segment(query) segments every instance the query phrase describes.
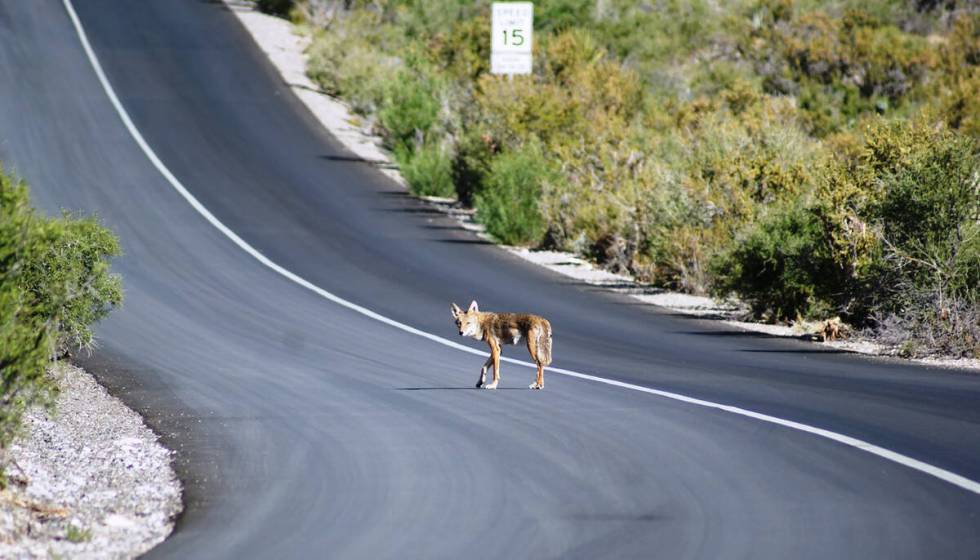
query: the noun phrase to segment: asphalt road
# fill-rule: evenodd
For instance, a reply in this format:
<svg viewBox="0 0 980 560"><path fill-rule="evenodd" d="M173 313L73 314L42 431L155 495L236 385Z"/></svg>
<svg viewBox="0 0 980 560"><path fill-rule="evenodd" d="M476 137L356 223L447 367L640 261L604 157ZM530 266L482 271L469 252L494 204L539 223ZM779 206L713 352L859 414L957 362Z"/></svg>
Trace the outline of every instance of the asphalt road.
<svg viewBox="0 0 980 560"><path fill-rule="evenodd" d="M386 325L326 300L266 268L225 237L180 197L132 140L99 83L60 0L0 0L0 161L31 183L35 203L49 213L64 208L96 213L121 236L125 254L115 265L126 281L126 305L98 328L102 348L82 363L137 410L177 453L177 471L186 484L186 509L173 536L149 555L161 557L514 558L580 557L727 558L977 558L980 553L980 496L899 464L807 433L643 393L550 374L541 393L527 390L533 371L505 363L499 391L472 390L482 359ZM406 324L446 338L455 337L448 304L477 298L484 309L540 312L555 326L555 366L741 407L855 437L980 481L980 376L822 350L812 345L735 331L594 290L528 265L460 230L348 153L316 125L221 2L191 0L148 2L76 0L77 13L121 101L152 148L181 181L214 215L269 258L326 290ZM504 354L521 359L523 348L509 347Z"/></svg>

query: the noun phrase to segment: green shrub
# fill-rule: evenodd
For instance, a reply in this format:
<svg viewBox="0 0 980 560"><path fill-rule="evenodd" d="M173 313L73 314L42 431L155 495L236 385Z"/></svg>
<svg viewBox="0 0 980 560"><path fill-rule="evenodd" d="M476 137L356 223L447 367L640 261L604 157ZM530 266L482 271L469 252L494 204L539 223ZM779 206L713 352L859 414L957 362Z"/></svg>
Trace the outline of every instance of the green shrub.
<svg viewBox="0 0 980 560"><path fill-rule="evenodd" d="M779 321L798 318L824 318L834 309L834 295L841 282L840 271L830 251L826 233L818 216L807 207L797 205L776 211L750 228L743 238L730 250L717 256L711 263L715 293L724 296L734 292L750 305L754 315L773 321Z"/></svg>
<svg viewBox="0 0 980 560"><path fill-rule="evenodd" d="M503 148L512 149L529 140L541 141L545 146L554 146L585 132L587 123L578 105L571 101L569 89L553 83L539 82L527 77L515 77L512 81L503 76L483 75L477 84L473 106L468 111L466 125L483 130L488 137L487 141Z"/></svg>
<svg viewBox="0 0 980 560"><path fill-rule="evenodd" d="M595 3L593 0L542 0L535 3L535 28L544 32L553 31L560 31L572 27L579 26L590 21Z"/></svg>
<svg viewBox="0 0 980 560"><path fill-rule="evenodd" d="M822 315L834 310L861 324L875 315L901 313L911 321L909 302L961 298L980 281L980 241L976 241L977 219L980 214L980 166L975 142L922 119L893 122L880 120L873 122L856 145L837 140L842 151L817 173L821 185L815 205L775 213L750 228L740 243L713 262L716 290L722 293L735 292L748 301L756 314L775 319ZM919 317L929 314L922 308Z"/></svg>
<svg viewBox="0 0 980 560"><path fill-rule="evenodd" d="M631 272L643 280L670 289L699 294L706 292L710 283L708 262L715 251L730 242L731 236L722 233L723 229L714 224L718 217L718 209L682 184L681 166L677 161L684 156L667 150L659 154L665 161L651 170L648 189L641 193L641 212L635 220L642 234L635 261L631 266Z"/></svg>
<svg viewBox="0 0 980 560"><path fill-rule="evenodd" d="M797 196L806 192L812 183L812 166L819 158L818 151L811 140L795 125L795 112L777 99L762 98L756 103L751 103L737 116L726 110L718 110L697 116L693 126L683 138L687 150L686 165L692 190L705 192L707 200L717 208L721 217L730 217L739 221L752 218L755 210L759 205ZM726 99L726 92L719 97Z"/></svg>
<svg viewBox="0 0 980 560"><path fill-rule="evenodd" d="M45 367L54 353L56 335L55 318L38 313L32 296L20 280L24 267L38 251L39 241L34 233L36 219L29 205L26 185L4 174L0 167L0 377L0 487L4 486L2 453L17 434L21 416L26 408L34 404L51 404L56 387L45 374Z"/></svg>
<svg viewBox="0 0 980 560"><path fill-rule="evenodd" d="M656 133L654 148L645 149L661 162L638 202L626 202L627 206L648 207L642 214L647 222L638 245L642 262L632 271L659 285L699 293L706 291L712 282L710 263L716 254L729 250L739 232L752 223L771 205L779 205L807 195L815 180L814 169L824 155L818 144L806 135L798 124L796 110L785 100L759 94L746 83L736 80L709 99L701 98L680 106L674 113L679 125L677 129Z"/></svg>
<svg viewBox="0 0 980 560"><path fill-rule="evenodd" d="M488 14L488 6L482 2L474 2L470 0L396 0L387 2L387 6L379 8L386 12L385 17L395 22L396 26L401 29L406 36L417 42L424 43L431 40L462 22L476 17L480 14ZM382 2L373 2L376 6Z"/></svg>
<svg viewBox="0 0 980 560"><path fill-rule="evenodd" d="M605 57L605 52L590 31L579 28L573 28L548 38L545 47L545 70L549 76L558 81L567 85L575 74L583 68L596 63Z"/></svg>
<svg viewBox="0 0 980 560"><path fill-rule="evenodd" d="M629 127L619 121L614 121L599 136L560 146L549 157L560 164L560 180L547 182L541 207L549 226L549 240L562 248L580 253L607 267L623 272L635 272L635 258L650 235L650 217L654 193L661 184L660 175L662 168L654 158L644 157L632 135L639 132L637 128Z"/></svg>
<svg viewBox="0 0 980 560"><path fill-rule="evenodd" d="M455 156L452 163L452 174L456 192L459 199L463 204L472 205L475 194L483 184L490 172L490 166L495 155L499 153L502 148L487 127L471 122L457 142Z"/></svg>
<svg viewBox="0 0 980 560"><path fill-rule="evenodd" d="M679 61L700 49L710 46L717 41L717 35L724 25L725 16L718 4L702 0L687 1L669 0L652 4L630 1L603 2L602 11L595 14L598 21L592 26L607 48L621 59L628 59L646 75L656 68Z"/></svg>
<svg viewBox="0 0 980 560"><path fill-rule="evenodd" d="M457 80L473 81L490 70L490 44L487 34L491 26L488 5L484 5L484 9L468 19L461 20L450 26L448 32L436 34L429 45L429 50L436 64L447 72Z"/></svg>
<svg viewBox="0 0 980 560"><path fill-rule="evenodd" d="M902 279L919 288L929 287L941 297L963 292L980 285L980 253L977 249L977 222L980 217L980 158L976 156L977 145L972 139L938 131L930 137L931 145L905 162L887 170L881 177L882 195L868 207L871 218L880 223L880 232L886 251L895 261ZM902 134L905 127L895 127L894 134Z"/></svg>
<svg viewBox="0 0 980 560"><path fill-rule="evenodd" d="M38 225L36 235L42 240L36 252L22 270L19 281L30 293L35 304L35 310L44 316L57 318L58 349L89 348L94 341L90 326L107 315L113 308L122 302L121 277L109 273L109 258L120 255L119 243L115 235L91 218L77 218L66 214L61 218L46 221Z"/></svg>
<svg viewBox="0 0 980 560"><path fill-rule="evenodd" d="M389 143L394 149L412 152L425 141L430 129L436 124L440 108L439 88L434 78L408 70L402 70L387 85L382 106L379 112L379 119Z"/></svg>
<svg viewBox="0 0 980 560"><path fill-rule="evenodd" d="M451 197L455 195L452 172L452 159L445 146L433 143L427 143L413 153L402 150L396 153L396 158L399 163L402 175L408 183L410 190L413 194L427 196Z"/></svg>
<svg viewBox="0 0 980 560"><path fill-rule="evenodd" d="M2 452L17 434L23 412L31 405L52 403L56 388L45 372L47 364L56 354L68 349L92 344L91 324L104 316L121 301L120 279L109 273L108 259L118 253L118 242L113 234L90 219L78 219L67 215L49 220L39 216L30 208L27 186L5 174L0 167L0 376L0 485L2 485Z"/></svg>
<svg viewBox="0 0 980 560"><path fill-rule="evenodd" d="M965 135L976 138L980 138L980 96L976 95L980 88L980 65L972 68L972 73L950 78L945 84L941 85L936 97L938 107L935 108L937 115L953 128L957 129Z"/></svg>
<svg viewBox="0 0 980 560"><path fill-rule="evenodd" d="M980 88L980 11L972 14L960 14L954 21L948 39L940 48L941 72L930 95L936 99L936 116L969 137L980 138L980 96L976 95Z"/></svg>
<svg viewBox="0 0 980 560"><path fill-rule="evenodd" d="M341 25L337 25L319 34L309 49L307 75L327 93L341 96L350 103L353 110L361 115L371 115L379 109L385 97L385 85L397 71L397 61L384 55L367 40L376 38L359 36L357 30L370 24L369 17L347 17Z"/></svg>
<svg viewBox="0 0 980 560"><path fill-rule="evenodd" d="M754 60L768 90L774 93L800 95L800 104L815 135L822 136L851 126L864 114L889 113L901 108L925 82L929 69L935 66L937 60L925 37L903 31L891 22L886 9L877 10L875 5L834 6L828 3L824 8L802 10L787 4L777 11L766 5L752 12L753 24L742 40L742 50ZM775 17L774 21L763 23L766 17Z"/></svg>
<svg viewBox="0 0 980 560"><path fill-rule="evenodd" d="M2 392L0 396L0 473L0 487L3 486L2 473L3 462L2 452L17 433L20 417L27 407L34 404L49 404L57 387L45 375L45 367L53 354L55 333L53 325L47 322L30 307L26 294L7 281L0 288L0 374L2 378Z"/></svg>
<svg viewBox="0 0 980 560"><path fill-rule="evenodd" d="M551 172L539 148L529 146L523 150L502 153L493 160L485 185L476 195L477 219L486 226L488 232L504 243L514 245L534 244L541 240L546 228L539 207L539 199L543 183L549 180Z"/></svg>
<svg viewBox="0 0 980 560"><path fill-rule="evenodd" d="M968 285L979 262L972 254L972 242L969 236L980 213L980 194L977 177L980 166L975 141L922 118L909 121L889 122L880 120L871 124L859 142L830 163L819 191L823 216L837 260L849 272L846 304L857 319L862 320L874 310L882 312L901 306L900 292L908 289L921 290L927 287L945 293Z"/></svg>

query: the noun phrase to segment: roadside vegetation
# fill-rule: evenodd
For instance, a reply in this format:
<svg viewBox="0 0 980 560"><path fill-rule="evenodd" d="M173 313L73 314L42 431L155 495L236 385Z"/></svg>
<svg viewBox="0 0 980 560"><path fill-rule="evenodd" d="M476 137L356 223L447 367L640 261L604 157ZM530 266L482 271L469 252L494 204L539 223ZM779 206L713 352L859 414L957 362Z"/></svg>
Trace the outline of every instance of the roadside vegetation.
<svg viewBox="0 0 980 560"><path fill-rule="evenodd" d="M109 271L109 259L119 254L119 244L115 236L94 219L77 217L66 213L58 218L44 218L31 208L27 185L8 174L0 166L0 376L0 488L4 487L4 451L18 433L25 408L35 405L52 405L57 388L46 370L52 360L70 350L93 346L93 336L89 327L122 301L121 279Z"/></svg>
<svg viewBox="0 0 980 560"><path fill-rule="evenodd" d="M975 3L885 0L738 0L729 2L628 0L542 0L535 3L534 74L509 78L489 75L490 2L462 0L280 0L274 9L293 18L313 35L308 73L325 90L344 99L383 134L415 194L452 196L473 207L489 233L505 243L568 250L665 288L745 300L756 319L777 322L838 317L913 356L935 353L980 357L980 8Z"/></svg>

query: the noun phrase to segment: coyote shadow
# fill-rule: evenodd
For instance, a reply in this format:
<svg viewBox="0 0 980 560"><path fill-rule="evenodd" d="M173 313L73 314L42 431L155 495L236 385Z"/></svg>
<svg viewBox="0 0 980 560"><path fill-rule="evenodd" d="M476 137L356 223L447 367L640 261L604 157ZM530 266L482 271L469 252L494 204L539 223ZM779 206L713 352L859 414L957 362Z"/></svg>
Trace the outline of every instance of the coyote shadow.
<svg viewBox="0 0 980 560"><path fill-rule="evenodd" d="M481 388L460 386L455 386L451 387L401 387L394 389L401 391L433 391L456 390L483 391L494 391ZM510 390L528 390L527 388L515 387L498 387L495 391Z"/></svg>

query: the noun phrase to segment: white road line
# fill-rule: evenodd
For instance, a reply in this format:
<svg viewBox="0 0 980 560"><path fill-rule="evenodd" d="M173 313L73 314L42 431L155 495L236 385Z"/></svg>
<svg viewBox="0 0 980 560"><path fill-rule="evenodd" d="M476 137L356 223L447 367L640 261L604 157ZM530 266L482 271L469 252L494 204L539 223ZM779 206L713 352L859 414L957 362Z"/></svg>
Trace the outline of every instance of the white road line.
<svg viewBox="0 0 980 560"><path fill-rule="evenodd" d="M189 192L157 156L136 127L111 86L91 45L70 0L62 1L77 32L84 50L103 88L122 121L136 142L152 163L182 197L209 222L239 247L262 264L299 285L310 290L328 300L378 321L396 328L458 350L486 357L488 354L415 328L387 317L335 295L315 285L272 261L242 239L220 221ZM548 371L567 376L650 394L699 406L715 409L813 434L859 449L940 479L976 494L980 494L980 483L935 466L861 440L816 427L731 406L637 385L549 366ZM510 358L502 357L505 362L535 368L534 364Z"/></svg>

